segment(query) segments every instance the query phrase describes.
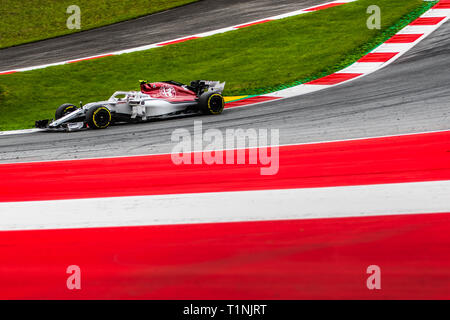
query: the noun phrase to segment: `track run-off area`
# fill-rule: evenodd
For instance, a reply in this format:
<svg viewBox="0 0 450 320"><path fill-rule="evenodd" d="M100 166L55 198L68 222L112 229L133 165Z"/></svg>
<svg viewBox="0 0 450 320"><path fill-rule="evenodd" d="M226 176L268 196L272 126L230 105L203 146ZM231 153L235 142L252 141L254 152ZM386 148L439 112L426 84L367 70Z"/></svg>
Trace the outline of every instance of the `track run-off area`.
<svg viewBox="0 0 450 320"><path fill-rule="evenodd" d="M447 298L448 294L450 262L448 256L450 221L449 211L450 177L450 131L422 134L280 147L280 172L275 176L261 176L256 165L175 166L168 155L1 165L0 170L2 176L0 209L2 217L0 278L4 289L0 296L6 298L133 299L138 298L167 299L200 299L206 296L212 299L308 299ZM79 266L83 272L83 290L73 292L65 287L67 263ZM371 291L366 288L366 267L378 265L382 271L382 290Z"/></svg>
<svg viewBox="0 0 450 320"><path fill-rule="evenodd" d="M0 137L0 204L1 220L0 278L3 298L79 298L228 299L449 299L450 278L448 250L450 243L450 138L449 71L450 26L448 22L427 19L420 22L427 37L423 39L416 33L396 37L414 45L396 59L391 55L372 55L362 68L376 68L363 77L328 79L329 83L310 84L327 86L325 90L295 95L276 94L251 102L265 102L246 106L245 102L231 103L221 117L201 117L204 129L265 128L280 130L279 170L276 175L260 175L260 164L175 165L171 158L171 134L177 127L192 130L194 118L183 118L137 125L116 126L100 132L89 131L66 134L40 133ZM80 266L83 273L83 290L67 291L65 269L71 264ZM381 266L382 290L368 290L366 268L371 265ZM450 2L442 0L431 17L449 17ZM428 33L427 23L440 27ZM371 63L389 63L382 70Z"/></svg>

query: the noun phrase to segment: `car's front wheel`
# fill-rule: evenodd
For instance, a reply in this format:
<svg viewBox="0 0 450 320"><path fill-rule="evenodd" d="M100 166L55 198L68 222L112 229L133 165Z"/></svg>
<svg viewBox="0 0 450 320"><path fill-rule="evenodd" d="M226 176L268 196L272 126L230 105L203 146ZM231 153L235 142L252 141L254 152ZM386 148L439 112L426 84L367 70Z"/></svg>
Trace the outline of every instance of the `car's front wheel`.
<svg viewBox="0 0 450 320"><path fill-rule="evenodd" d="M57 120L75 111L77 108L76 106L72 104L67 103L58 107L55 113L55 120Z"/></svg>
<svg viewBox="0 0 450 320"><path fill-rule="evenodd" d="M87 111L86 116L86 121L89 127L89 128L96 129L102 129L106 128L110 125L112 120L112 116L110 110L106 107L102 105L92 107Z"/></svg>

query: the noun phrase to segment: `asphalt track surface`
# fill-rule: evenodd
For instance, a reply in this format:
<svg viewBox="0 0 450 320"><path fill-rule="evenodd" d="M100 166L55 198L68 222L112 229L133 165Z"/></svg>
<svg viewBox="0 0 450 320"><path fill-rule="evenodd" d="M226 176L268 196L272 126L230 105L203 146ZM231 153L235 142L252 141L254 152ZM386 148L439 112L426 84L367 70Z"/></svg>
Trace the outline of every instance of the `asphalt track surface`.
<svg viewBox="0 0 450 320"><path fill-rule="evenodd" d="M320 4L330 0L202 0L194 3L163 12L108 26L60 37L0 50L0 71L53 63L96 55L114 51L123 50L209 31L240 24L259 19L286 13Z"/></svg>
<svg viewBox="0 0 450 320"><path fill-rule="evenodd" d="M193 132L193 120L203 120L203 129L252 128L272 128L280 130L280 144L289 144L401 134L450 129L450 62L448 58L450 51L450 24L449 21L399 59L385 68L360 79L322 91L289 99L241 108L228 109L220 116L210 116L182 118L156 121L137 125L121 125L98 131L87 131L72 133L42 133L0 137L0 162L31 161L111 156L122 156L171 152L175 143L171 141L171 133L178 128L185 128Z"/></svg>

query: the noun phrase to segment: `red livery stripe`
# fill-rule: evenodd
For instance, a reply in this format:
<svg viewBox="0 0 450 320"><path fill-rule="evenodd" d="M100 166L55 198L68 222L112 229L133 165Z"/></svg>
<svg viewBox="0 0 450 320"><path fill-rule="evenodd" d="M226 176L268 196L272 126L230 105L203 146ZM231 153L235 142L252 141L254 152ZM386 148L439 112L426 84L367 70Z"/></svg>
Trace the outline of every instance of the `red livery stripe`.
<svg viewBox="0 0 450 320"><path fill-rule="evenodd" d="M433 133L303 145L282 146L279 150L279 173L272 176L260 176L260 164L222 165L176 165L172 163L171 155L158 155L131 157L14 164L0 164L0 202L130 196L148 195L281 189L323 187L410 182L450 180L450 131Z"/></svg>
<svg viewBox="0 0 450 320"><path fill-rule="evenodd" d="M335 73L312 81L305 84L314 85L331 85L338 84L340 83L360 76L364 74L360 73Z"/></svg>
<svg viewBox="0 0 450 320"><path fill-rule="evenodd" d="M357 62L365 63L366 62L386 62L390 60L398 54L398 52L394 52L390 53L370 53L358 60Z"/></svg>

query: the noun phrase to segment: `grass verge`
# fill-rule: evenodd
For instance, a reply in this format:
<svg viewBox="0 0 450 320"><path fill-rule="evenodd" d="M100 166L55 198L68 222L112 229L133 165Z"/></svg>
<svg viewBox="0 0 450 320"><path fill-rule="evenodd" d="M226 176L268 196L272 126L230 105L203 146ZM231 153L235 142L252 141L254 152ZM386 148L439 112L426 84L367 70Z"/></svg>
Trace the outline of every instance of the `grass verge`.
<svg viewBox="0 0 450 320"><path fill-rule="evenodd" d="M196 79L203 79L227 81L225 94L234 95L256 94L297 84L329 74L355 61L428 9L433 3L414 0L393 1L389 0L361 0L326 10L276 21L239 30L165 47L112 57L14 74L0 77L0 84L4 89L3 99L0 103L0 131L31 127L36 119L51 118L57 106L66 102L88 102L106 99L116 90L138 90L138 78L154 81L171 79L184 82ZM369 30L366 25L367 18L366 7L376 4L382 9L382 28L378 30Z"/></svg>
<svg viewBox="0 0 450 320"><path fill-rule="evenodd" d="M25 43L54 37L107 25L166 10L178 6L193 2L198 0L80 0L75 1L71 0L28 0L24 7L24 2L15 0L0 0L0 48L2 48ZM81 11L81 29L67 29L66 22L71 14L66 13L67 8L74 4L79 6Z"/></svg>

